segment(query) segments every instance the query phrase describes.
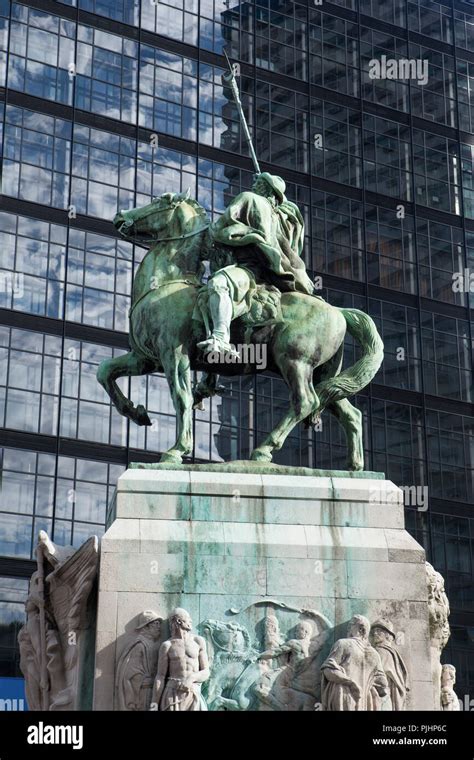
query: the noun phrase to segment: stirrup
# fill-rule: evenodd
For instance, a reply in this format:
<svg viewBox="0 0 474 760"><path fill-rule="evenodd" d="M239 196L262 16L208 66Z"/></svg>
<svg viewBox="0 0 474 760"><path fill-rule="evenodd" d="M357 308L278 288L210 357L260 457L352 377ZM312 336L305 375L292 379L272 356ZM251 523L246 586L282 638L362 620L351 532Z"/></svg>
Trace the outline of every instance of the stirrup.
<svg viewBox="0 0 474 760"><path fill-rule="evenodd" d="M239 360L240 355L230 343L212 334L208 339L202 341L197 344L197 348L201 349L206 357L209 353L218 353L224 355L229 355Z"/></svg>

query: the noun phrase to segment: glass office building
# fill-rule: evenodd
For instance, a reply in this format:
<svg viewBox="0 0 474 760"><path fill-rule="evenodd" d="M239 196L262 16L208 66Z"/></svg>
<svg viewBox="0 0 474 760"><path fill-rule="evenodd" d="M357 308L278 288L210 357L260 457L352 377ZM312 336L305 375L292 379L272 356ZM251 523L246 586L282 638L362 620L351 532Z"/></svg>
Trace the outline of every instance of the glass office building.
<svg viewBox="0 0 474 760"><path fill-rule="evenodd" d="M143 204L162 192L188 189L215 219L235 193L251 185L253 170L234 104L223 93L224 49L239 66L242 101L262 168L285 177L289 197L300 205L306 224L305 262L322 295L334 305L358 307L373 315L386 345L386 359L373 384L354 400L363 413L367 469L378 470L404 488L428 487L427 505L407 497L407 526L445 578L451 606L452 636L442 659L457 666L457 695L474 697L474 570L472 330L470 302L474 288L474 2L461 0L145 0L0 0L0 84L2 136L0 315L0 397L2 469L0 532L0 678L20 676L16 643L38 530L44 528L57 543L79 545L88 535L103 533L106 508L118 477L132 460L153 461L175 441L175 418L165 379L159 375L120 381L123 390L148 408L153 426L140 429L118 415L94 377L100 360L126 352L132 276L145 250L118 239L111 221L117 210ZM287 406L287 393L281 381L264 375L224 381L225 393L196 414L193 462L246 458ZM297 429L275 459L282 464L344 469L347 449L338 424L324 415L321 430ZM427 61L429 76L406 79L371 78L371 61ZM347 340L346 361L353 363L357 349Z"/></svg>

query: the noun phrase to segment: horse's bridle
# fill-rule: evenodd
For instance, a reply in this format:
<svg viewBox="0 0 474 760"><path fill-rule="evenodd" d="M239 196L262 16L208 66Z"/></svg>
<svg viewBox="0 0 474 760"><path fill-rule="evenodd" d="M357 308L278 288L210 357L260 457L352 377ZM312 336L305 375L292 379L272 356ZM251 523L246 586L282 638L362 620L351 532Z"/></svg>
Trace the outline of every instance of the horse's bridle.
<svg viewBox="0 0 474 760"><path fill-rule="evenodd" d="M176 237L158 238L158 237L146 239L139 238L135 236L129 235L126 236L131 242L139 245L144 244L176 241L185 239L190 238L210 228L210 223L201 228L192 232L181 235Z"/></svg>
<svg viewBox="0 0 474 760"><path fill-rule="evenodd" d="M139 245L144 244L164 242L168 242L186 239L194 236L210 228L210 223L197 230L176 237L160 238L155 237L147 239L140 239L135 236L127 235L126 237L134 243ZM119 231L122 235L122 227L131 227L135 223L132 221L127 222L125 219ZM171 205L166 208L161 209L157 209L152 213L163 213L172 209ZM175 208L183 201L181 201L173 206Z"/></svg>
<svg viewBox="0 0 474 760"><path fill-rule="evenodd" d="M130 318L135 308L145 297L151 293L156 291L170 284L181 283L198 287L203 284L198 280L198 276L191 272L190 277L184 278L173 278L165 281L156 287L151 288L147 291L134 302L130 308L128 314L129 318Z"/></svg>
<svg viewBox="0 0 474 760"><path fill-rule="evenodd" d="M214 646L218 651L227 653L228 654L233 654L232 650L227 649L223 646L216 640L214 636L215 630L208 626L206 627L209 632L210 638ZM247 651L238 653L245 655L251 650L250 639L247 631L243 626L239 626L238 631L242 634L244 641L247 646Z"/></svg>

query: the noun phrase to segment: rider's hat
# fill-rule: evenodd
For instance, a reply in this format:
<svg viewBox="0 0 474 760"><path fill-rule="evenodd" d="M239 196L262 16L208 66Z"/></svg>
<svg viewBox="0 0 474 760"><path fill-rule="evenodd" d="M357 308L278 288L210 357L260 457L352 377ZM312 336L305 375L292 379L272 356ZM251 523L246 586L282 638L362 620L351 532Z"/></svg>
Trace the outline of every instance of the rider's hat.
<svg viewBox="0 0 474 760"><path fill-rule="evenodd" d="M391 634L395 638L394 626L391 621L379 619L372 624L371 629L380 628Z"/></svg>
<svg viewBox="0 0 474 760"><path fill-rule="evenodd" d="M264 179L270 186L272 188L280 203L283 203L286 199L285 195L286 185L285 181L279 176L271 174L267 172L264 172L259 175L259 178Z"/></svg>
<svg viewBox="0 0 474 760"><path fill-rule="evenodd" d="M139 614L137 621L138 623L135 629L137 631L143 628L147 625L157 620L161 621L164 619L157 614L157 613L152 610L146 610Z"/></svg>

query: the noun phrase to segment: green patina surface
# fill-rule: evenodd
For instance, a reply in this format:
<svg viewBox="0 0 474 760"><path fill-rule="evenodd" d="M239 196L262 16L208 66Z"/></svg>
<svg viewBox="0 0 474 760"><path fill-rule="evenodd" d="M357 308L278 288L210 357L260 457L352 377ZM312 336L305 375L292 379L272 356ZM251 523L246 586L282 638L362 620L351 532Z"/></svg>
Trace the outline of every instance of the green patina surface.
<svg viewBox="0 0 474 760"><path fill-rule="evenodd" d="M288 408L271 432L252 450L251 459L265 468L251 472L276 472L266 467L297 425L318 425L325 410L334 415L345 431L348 448L348 471L363 471L362 413L347 400L368 385L379 370L383 357L383 344L373 320L359 309L332 307L313 291L313 285L306 272L303 258L304 220L297 206L285 197L285 180L265 172L257 176L251 190L238 194L215 224L210 221L204 208L187 193L165 193L145 206L119 212L113 222L123 238L149 248L135 274L130 315L130 352L101 362L96 376L120 413L141 426L153 424L145 408L126 398L115 381L121 377L163 372L166 376L177 417L177 442L162 455L162 463L175 466L193 451L193 408L201 408L204 400L222 392L217 377L268 372L283 379L289 391ZM344 339L349 334L361 350L355 363L343 369ZM334 474L301 468L291 474ZM212 276L203 283L204 262L208 262ZM192 384L192 370L204 373L194 388ZM236 469L227 472L243 472L239 462ZM239 344L246 353L235 350ZM291 473L286 467L278 472Z"/></svg>
<svg viewBox="0 0 474 760"><path fill-rule="evenodd" d="M182 471L232 473L267 475L285 475L315 477L370 479L385 480L385 474L380 472L312 469L313 468L280 465L273 463L264 464L250 460L237 460L232 462L197 464L189 464L183 463L179 464L162 462L158 463L150 463L130 462L129 469L175 470Z"/></svg>

